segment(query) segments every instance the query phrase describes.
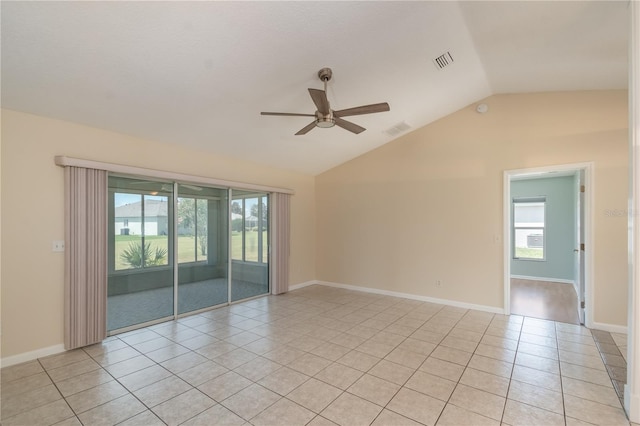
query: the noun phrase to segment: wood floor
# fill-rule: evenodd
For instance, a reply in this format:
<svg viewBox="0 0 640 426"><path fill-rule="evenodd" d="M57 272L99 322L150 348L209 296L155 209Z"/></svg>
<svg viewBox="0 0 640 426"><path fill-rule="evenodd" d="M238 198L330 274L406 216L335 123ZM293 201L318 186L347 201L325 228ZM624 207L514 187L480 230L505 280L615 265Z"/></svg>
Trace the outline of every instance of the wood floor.
<svg viewBox="0 0 640 426"><path fill-rule="evenodd" d="M579 324L578 312L577 310L578 302L577 295L572 284L542 281L527 280L511 278L511 313L514 314L555 321L573 324Z"/></svg>

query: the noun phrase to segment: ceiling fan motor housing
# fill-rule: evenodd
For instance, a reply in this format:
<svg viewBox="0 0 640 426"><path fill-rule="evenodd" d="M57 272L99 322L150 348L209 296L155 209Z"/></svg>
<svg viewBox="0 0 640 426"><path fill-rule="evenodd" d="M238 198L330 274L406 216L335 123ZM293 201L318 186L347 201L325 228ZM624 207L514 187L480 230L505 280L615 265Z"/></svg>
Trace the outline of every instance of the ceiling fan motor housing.
<svg viewBox="0 0 640 426"><path fill-rule="evenodd" d="M324 115L321 112L317 111L316 114L317 117L315 122L317 127L324 128L329 128L334 126L335 124L335 120L333 116L333 112L331 109L328 114Z"/></svg>

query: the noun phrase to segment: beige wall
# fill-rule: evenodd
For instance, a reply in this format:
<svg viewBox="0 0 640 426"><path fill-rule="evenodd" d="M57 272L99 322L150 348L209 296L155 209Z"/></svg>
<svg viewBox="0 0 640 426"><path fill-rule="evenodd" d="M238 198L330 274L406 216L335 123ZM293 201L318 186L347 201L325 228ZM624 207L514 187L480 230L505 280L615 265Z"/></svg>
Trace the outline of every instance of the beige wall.
<svg viewBox="0 0 640 426"><path fill-rule="evenodd" d="M63 298L64 260L63 253L52 253L52 241L64 239L63 169L54 165L54 155L60 155L236 181L295 189L291 207L291 225L292 229L290 283L296 284L315 279L315 210L314 177L275 169L174 146L140 139L74 124L11 111L2 110L2 123L1 189L2 197L2 260L1 264L2 298L2 358L63 344Z"/></svg>
<svg viewBox="0 0 640 426"><path fill-rule="evenodd" d="M627 223L625 215L614 217L606 214L606 210L626 210L628 183L627 91L590 92L497 95L484 100L490 108L487 114L478 114L472 105L320 175L316 178L317 270L319 280L412 294L498 308L503 307L503 170L594 161L594 322L626 326L627 316Z"/></svg>
<svg viewBox="0 0 640 426"><path fill-rule="evenodd" d="M292 201L292 239L290 281L292 285L317 279L501 308L503 303L502 214L502 179L504 170L593 161L595 165L594 246L595 322L626 325L627 272L626 215L606 215L607 210L627 210L628 166L627 99L624 91L492 96L484 101L491 107L486 115L477 114L473 105L314 178L215 155L13 111L2 110L1 181L2 258L1 265L2 358L63 344L63 254L51 252L51 241L63 238L63 170L53 164L53 156L60 155L295 189Z"/></svg>

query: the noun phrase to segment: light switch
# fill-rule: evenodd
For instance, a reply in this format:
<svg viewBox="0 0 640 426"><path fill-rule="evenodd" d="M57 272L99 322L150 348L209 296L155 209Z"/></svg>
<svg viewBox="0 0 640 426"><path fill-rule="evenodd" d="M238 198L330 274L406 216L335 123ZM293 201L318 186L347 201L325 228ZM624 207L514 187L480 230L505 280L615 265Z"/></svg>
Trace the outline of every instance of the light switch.
<svg viewBox="0 0 640 426"><path fill-rule="evenodd" d="M55 240L53 241L52 250L55 252L64 252L65 248L65 244L64 240Z"/></svg>

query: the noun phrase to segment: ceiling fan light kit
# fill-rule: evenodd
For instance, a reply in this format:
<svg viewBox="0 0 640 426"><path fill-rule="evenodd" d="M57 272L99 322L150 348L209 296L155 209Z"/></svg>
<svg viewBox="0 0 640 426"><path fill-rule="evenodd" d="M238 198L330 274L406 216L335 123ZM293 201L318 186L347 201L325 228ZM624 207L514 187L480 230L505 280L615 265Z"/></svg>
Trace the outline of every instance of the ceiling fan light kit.
<svg viewBox="0 0 640 426"><path fill-rule="evenodd" d="M367 114L381 112L385 112L390 110L388 103L382 103L367 105L341 110L335 111L331 109L326 93L327 83L332 78L332 69L325 67L318 71L318 77L324 84L324 90L309 88L308 91L317 109L315 114L292 113L272 112L261 112L261 115L286 116L302 116L315 117L314 121L297 132L296 135L303 135L307 133L315 127L326 128L334 127L336 125L357 135L367 129L344 119L341 117Z"/></svg>
<svg viewBox="0 0 640 426"><path fill-rule="evenodd" d="M316 119L315 124L317 127L324 128L329 128L335 126L335 119L333 118L333 114L330 114L326 116L322 116L321 114L318 114L318 118Z"/></svg>

